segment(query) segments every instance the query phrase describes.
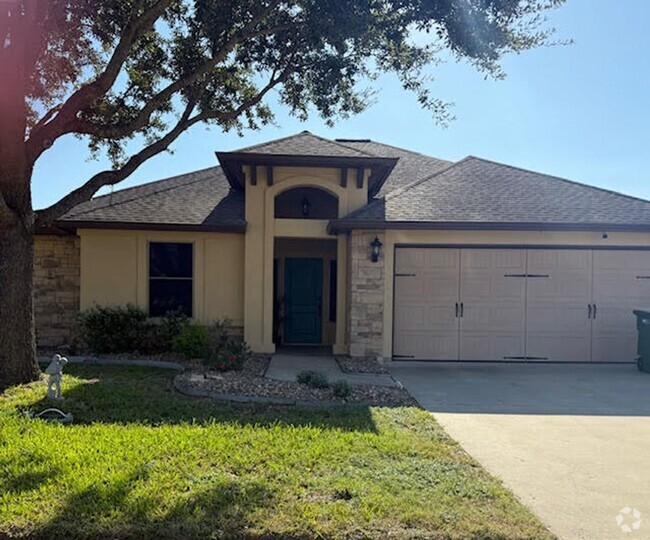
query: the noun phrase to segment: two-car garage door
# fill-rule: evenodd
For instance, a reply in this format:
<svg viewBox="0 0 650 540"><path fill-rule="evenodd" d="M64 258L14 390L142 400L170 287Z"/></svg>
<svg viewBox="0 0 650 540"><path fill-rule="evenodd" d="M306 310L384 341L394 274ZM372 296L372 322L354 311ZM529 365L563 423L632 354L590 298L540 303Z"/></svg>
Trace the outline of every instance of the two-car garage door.
<svg viewBox="0 0 650 540"><path fill-rule="evenodd" d="M650 306L650 251L634 250L550 249L525 249L407 248L396 248L394 306L394 357L439 360L488 360L632 362L636 353L636 329L632 309Z"/></svg>

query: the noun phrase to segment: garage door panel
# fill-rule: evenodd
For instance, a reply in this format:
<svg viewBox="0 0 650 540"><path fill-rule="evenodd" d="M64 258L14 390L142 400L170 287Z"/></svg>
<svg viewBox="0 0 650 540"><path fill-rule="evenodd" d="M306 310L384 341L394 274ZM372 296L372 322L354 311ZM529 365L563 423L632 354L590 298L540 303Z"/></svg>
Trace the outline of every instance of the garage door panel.
<svg viewBox="0 0 650 540"><path fill-rule="evenodd" d="M528 303L572 304L581 303L586 307L591 299L591 278L592 256L590 250L535 250L528 250L528 264L527 273L531 276L528 280Z"/></svg>
<svg viewBox="0 0 650 540"><path fill-rule="evenodd" d="M395 293L394 356L412 357L416 359L435 359L456 360L458 356L458 320L455 313L455 306L458 301L459 287L459 249L399 248L396 252L394 289Z"/></svg>
<svg viewBox="0 0 650 540"><path fill-rule="evenodd" d="M544 250L530 249L528 253L528 263L527 298L526 357L546 359L553 361L591 361L591 324L588 307L591 302L592 286L592 250Z"/></svg>
<svg viewBox="0 0 650 540"><path fill-rule="evenodd" d="M522 276L526 270L526 251L519 249L462 249L461 254L461 285L462 317L460 321L460 360L482 360L493 361L515 356L523 357L525 350L525 300L526 284L524 278L510 276Z"/></svg>
<svg viewBox="0 0 650 540"><path fill-rule="evenodd" d="M593 303L598 308L593 323L593 336L592 359L596 362L633 362L637 353L636 348L637 338L635 317L632 312L635 308L650 306L650 279L646 279L650 274L650 251L604 251L596 250L594 254L594 266Z"/></svg>

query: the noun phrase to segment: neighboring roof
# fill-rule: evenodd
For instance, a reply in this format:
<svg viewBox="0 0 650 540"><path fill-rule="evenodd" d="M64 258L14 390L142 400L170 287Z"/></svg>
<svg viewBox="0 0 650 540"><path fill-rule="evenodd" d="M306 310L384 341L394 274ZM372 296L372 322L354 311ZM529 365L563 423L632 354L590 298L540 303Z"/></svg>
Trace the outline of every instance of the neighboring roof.
<svg viewBox="0 0 650 540"><path fill-rule="evenodd" d="M376 200L345 218L332 222L332 230L369 227L412 228L559 229L603 229L650 230L650 202L610 191L539 173L470 156L437 172L428 177L396 190L384 197Z"/></svg>
<svg viewBox="0 0 650 540"><path fill-rule="evenodd" d="M94 198L75 207L58 221L61 225L103 227L122 227L186 229L237 231L245 231L245 215L244 194L231 189L220 167L213 167L119 191L110 194Z"/></svg>

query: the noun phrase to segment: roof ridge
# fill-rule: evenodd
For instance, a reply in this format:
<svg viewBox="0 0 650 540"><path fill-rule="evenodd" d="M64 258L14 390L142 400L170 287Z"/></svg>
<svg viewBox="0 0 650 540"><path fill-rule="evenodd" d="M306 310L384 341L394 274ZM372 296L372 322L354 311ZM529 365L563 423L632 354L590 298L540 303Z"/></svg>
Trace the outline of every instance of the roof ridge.
<svg viewBox="0 0 650 540"><path fill-rule="evenodd" d="M449 160L438 158L434 156L420 152L412 150L391 144L370 139L368 141L371 143L382 145L414 155L422 156L427 158L434 159L440 161L444 161L449 162ZM454 161L450 163L455 163Z"/></svg>
<svg viewBox="0 0 650 540"><path fill-rule="evenodd" d="M140 196L135 196L116 202L109 202L109 204L97 206L92 208L75 213L75 216L80 216L97 210L101 208L113 207L128 203L138 199L146 198L152 196L196 183L204 180L205 178L201 177L181 183L180 184L157 190ZM215 167L210 167L171 177L136 186L98 197L86 202L96 201L100 199L110 198L117 193L121 193L166 181L168 181L188 175L207 171L211 169L221 169L220 165Z"/></svg>
<svg viewBox="0 0 650 540"><path fill-rule="evenodd" d="M340 143L334 140L314 134L307 130L304 130L300 132L281 138L268 141L236 150L236 152L249 152L252 150L257 150L276 143L285 141L302 136L308 135L314 138L350 151L351 150L362 155L372 157L379 157L374 154L363 151Z"/></svg>
<svg viewBox="0 0 650 540"><path fill-rule="evenodd" d="M235 150L235 152L242 152L249 151L252 149L257 149L277 142L284 141L306 134L312 134L307 130L303 130L303 131L277 139L267 141Z"/></svg>
<svg viewBox="0 0 650 540"><path fill-rule="evenodd" d="M472 159L505 167L515 170L521 171L532 174L536 174L564 182L569 184L587 188L603 192L609 194L627 198L636 201L650 204L650 200L645 199L624 193L577 181L554 175L528 169L472 155L470 155L463 159L469 160Z"/></svg>
<svg viewBox="0 0 650 540"><path fill-rule="evenodd" d="M334 139L328 139L324 137L314 134L310 132L306 132L312 136L318 139L340 147L349 150L353 150L361 154L372 157L382 157L371 153L360 150L339 142Z"/></svg>
<svg viewBox="0 0 650 540"><path fill-rule="evenodd" d="M453 162L428 176L424 177L404 186L400 187L395 190L390 192L384 196L384 199L389 200L400 196L421 184L436 177L437 176L448 171L456 166L466 162L474 156L467 156L456 162Z"/></svg>

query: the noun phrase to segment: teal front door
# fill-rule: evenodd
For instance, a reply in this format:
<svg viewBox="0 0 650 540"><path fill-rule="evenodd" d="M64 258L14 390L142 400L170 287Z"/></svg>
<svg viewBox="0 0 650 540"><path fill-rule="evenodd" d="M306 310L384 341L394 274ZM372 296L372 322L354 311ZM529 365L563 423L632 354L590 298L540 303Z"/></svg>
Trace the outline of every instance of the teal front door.
<svg viewBox="0 0 650 540"><path fill-rule="evenodd" d="M314 258L286 258L285 263L285 303L284 326L284 342L288 344L320 344L322 340L322 301L323 279L323 260Z"/></svg>

